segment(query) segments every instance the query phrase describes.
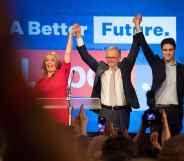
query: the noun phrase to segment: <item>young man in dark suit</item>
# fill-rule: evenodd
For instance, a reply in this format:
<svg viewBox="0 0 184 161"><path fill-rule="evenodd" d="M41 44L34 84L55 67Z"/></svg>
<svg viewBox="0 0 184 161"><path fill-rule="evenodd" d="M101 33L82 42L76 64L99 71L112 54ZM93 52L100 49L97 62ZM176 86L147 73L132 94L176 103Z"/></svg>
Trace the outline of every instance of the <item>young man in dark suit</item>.
<svg viewBox="0 0 184 161"><path fill-rule="evenodd" d="M154 103L153 108L156 110L164 109L166 112L170 129L172 135L175 135L180 133L182 127L183 111L183 106L184 86L184 65L177 62L176 63L175 56L176 44L174 39L172 38L167 38L161 41L161 49L163 58L162 59L157 55L155 55L147 43L141 30L140 23L141 25L142 17L137 15L134 19L135 29L136 27L136 32L139 32L139 41L141 45L144 54L152 70L153 80L153 81L149 97ZM148 102L150 102L149 99Z"/></svg>
<svg viewBox="0 0 184 161"><path fill-rule="evenodd" d="M77 41L77 48L82 60L96 73L92 93L92 97L100 98L102 108L102 112L106 119L107 130L109 134L111 128L109 127L113 127L114 131L120 131L123 135L128 136L128 130L130 117L131 107L139 108L139 103L133 86L131 80L131 72L135 63L138 53L139 49L139 45L137 40L138 34L133 35L133 42L129 53L127 57L121 60L121 51L116 47L111 47L105 50L105 54L106 62L98 61L93 57L89 54L84 44L83 38L82 38L80 30L80 26L76 24L73 26L73 30L75 30Z"/></svg>

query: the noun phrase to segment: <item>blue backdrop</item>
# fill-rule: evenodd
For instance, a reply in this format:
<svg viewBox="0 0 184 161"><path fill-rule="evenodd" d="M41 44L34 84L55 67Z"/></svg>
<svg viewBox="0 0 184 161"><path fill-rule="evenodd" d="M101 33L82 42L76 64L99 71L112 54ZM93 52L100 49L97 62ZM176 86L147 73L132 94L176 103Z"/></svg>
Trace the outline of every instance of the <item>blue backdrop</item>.
<svg viewBox="0 0 184 161"><path fill-rule="evenodd" d="M69 0L71 1L63 0L36 0L38 1L30 0L9 0L7 3L10 13L12 16L12 25L11 32L16 35L16 40L21 42L16 48L33 49L65 49L68 27L74 23L78 23L84 27L85 33L85 42L89 50L102 50L109 45L115 44L123 50L128 50L130 47L130 43L128 39L132 36L133 33L128 33L127 29L121 36L127 36L127 40L118 43L108 37L107 40L111 43L107 43L99 38L97 34L94 31L95 25L97 31L99 26L97 24L95 17L102 17L102 19L109 15L113 19L111 24L115 22L118 17L122 17L122 21L124 21L124 17L131 19L131 17L139 13L143 15L143 22L144 20L144 16L148 18L146 22L145 26L151 26L155 23L159 27L157 31L155 31L156 42L150 39L150 44L152 49L161 56L159 42L160 44L160 38L165 38L161 33L162 29L167 32L169 32L168 36L174 36L177 42L176 59L180 62L184 62L184 47L183 43L184 37L184 2L180 0L158 0L160 1L152 0L139 0L141 1L133 0L118 0L114 1L106 0L95 0L91 1L79 0ZM138 78L136 86L137 93L142 106L143 111L146 107L145 91L150 88L149 87L152 81L150 69L141 51L136 62L136 74ZM130 132L136 132L139 128L142 111L141 110L132 112ZM88 111L88 116L90 120L88 128L89 131L96 131L97 129L96 119L97 115ZM158 18L163 17L164 21L154 22ZM101 32L109 31L101 35L102 37L110 31L106 28ZM174 17L176 21L169 18ZM167 28L167 26L171 27L171 30ZM77 115L75 111L73 115ZM149 37L146 38L149 42Z"/></svg>

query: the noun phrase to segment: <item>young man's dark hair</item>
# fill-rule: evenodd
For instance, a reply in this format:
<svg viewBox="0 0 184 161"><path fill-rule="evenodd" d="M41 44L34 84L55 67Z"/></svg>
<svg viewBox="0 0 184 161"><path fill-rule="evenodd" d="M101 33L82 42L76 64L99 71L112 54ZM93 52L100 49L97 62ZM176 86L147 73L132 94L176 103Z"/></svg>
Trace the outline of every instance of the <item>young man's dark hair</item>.
<svg viewBox="0 0 184 161"><path fill-rule="evenodd" d="M172 38L166 38L162 40L160 45L162 49L165 44L169 44L173 45L174 49L176 49L176 43L174 39Z"/></svg>
<svg viewBox="0 0 184 161"><path fill-rule="evenodd" d="M161 43L161 46L162 58L155 54L147 43L140 26L142 20L142 16L136 16L134 19L134 23L136 27L136 32L142 33L139 36L139 42L141 45L142 50L144 55L150 66L152 71L152 80L151 91L153 92L152 99L155 105L152 107L156 110L159 110L164 109L167 115L168 122L172 137L173 136L179 134L182 128L183 113L184 83L184 64L179 63L175 58L175 54L176 44L174 39L172 38L168 38L164 39Z"/></svg>

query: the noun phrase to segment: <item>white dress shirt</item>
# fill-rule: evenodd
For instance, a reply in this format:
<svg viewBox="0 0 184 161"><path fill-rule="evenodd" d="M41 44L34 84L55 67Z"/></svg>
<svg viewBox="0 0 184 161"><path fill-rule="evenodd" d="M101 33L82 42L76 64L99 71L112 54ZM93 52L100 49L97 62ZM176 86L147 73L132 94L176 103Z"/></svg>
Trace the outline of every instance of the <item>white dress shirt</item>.
<svg viewBox="0 0 184 161"><path fill-rule="evenodd" d="M108 106L122 106L126 105L126 101L124 91L121 73L120 69L117 66L117 69L115 71L115 96L116 94L115 100L112 101L112 94L110 90L110 82L112 71L111 69L106 70L102 75L101 78L101 103ZM77 46L80 47L83 45L84 45L84 41L82 37L78 37L77 40Z"/></svg>
<svg viewBox="0 0 184 161"><path fill-rule="evenodd" d="M121 72L119 68L118 68L114 71L115 73L115 86L114 84L115 90L115 97L112 97L112 92L110 90L110 81L111 77L112 69L109 69L104 72L101 77L101 103L108 106L122 106L126 105L126 101L123 88L123 84L122 79ZM112 100L112 98L115 98L115 100Z"/></svg>

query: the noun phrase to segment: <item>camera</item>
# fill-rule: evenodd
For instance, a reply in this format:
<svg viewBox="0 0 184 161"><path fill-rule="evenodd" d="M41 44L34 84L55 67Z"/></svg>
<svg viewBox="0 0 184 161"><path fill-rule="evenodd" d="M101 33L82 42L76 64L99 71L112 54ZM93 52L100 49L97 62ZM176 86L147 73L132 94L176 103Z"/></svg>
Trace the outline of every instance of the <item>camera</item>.
<svg viewBox="0 0 184 161"><path fill-rule="evenodd" d="M99 132L104 132L105 131L106 123L106 118L104 116L100 115L99 114L98 120L98 124Z"/></svg>
<svg viewBox="0 0 184 161"><path fill-rule="evenodd" d="M143 115L143 121L147 128L148 127L157 126L158 124L158 127L161 123L161 115L159 111L151 109L149 109L145 111Z"/></svg>

